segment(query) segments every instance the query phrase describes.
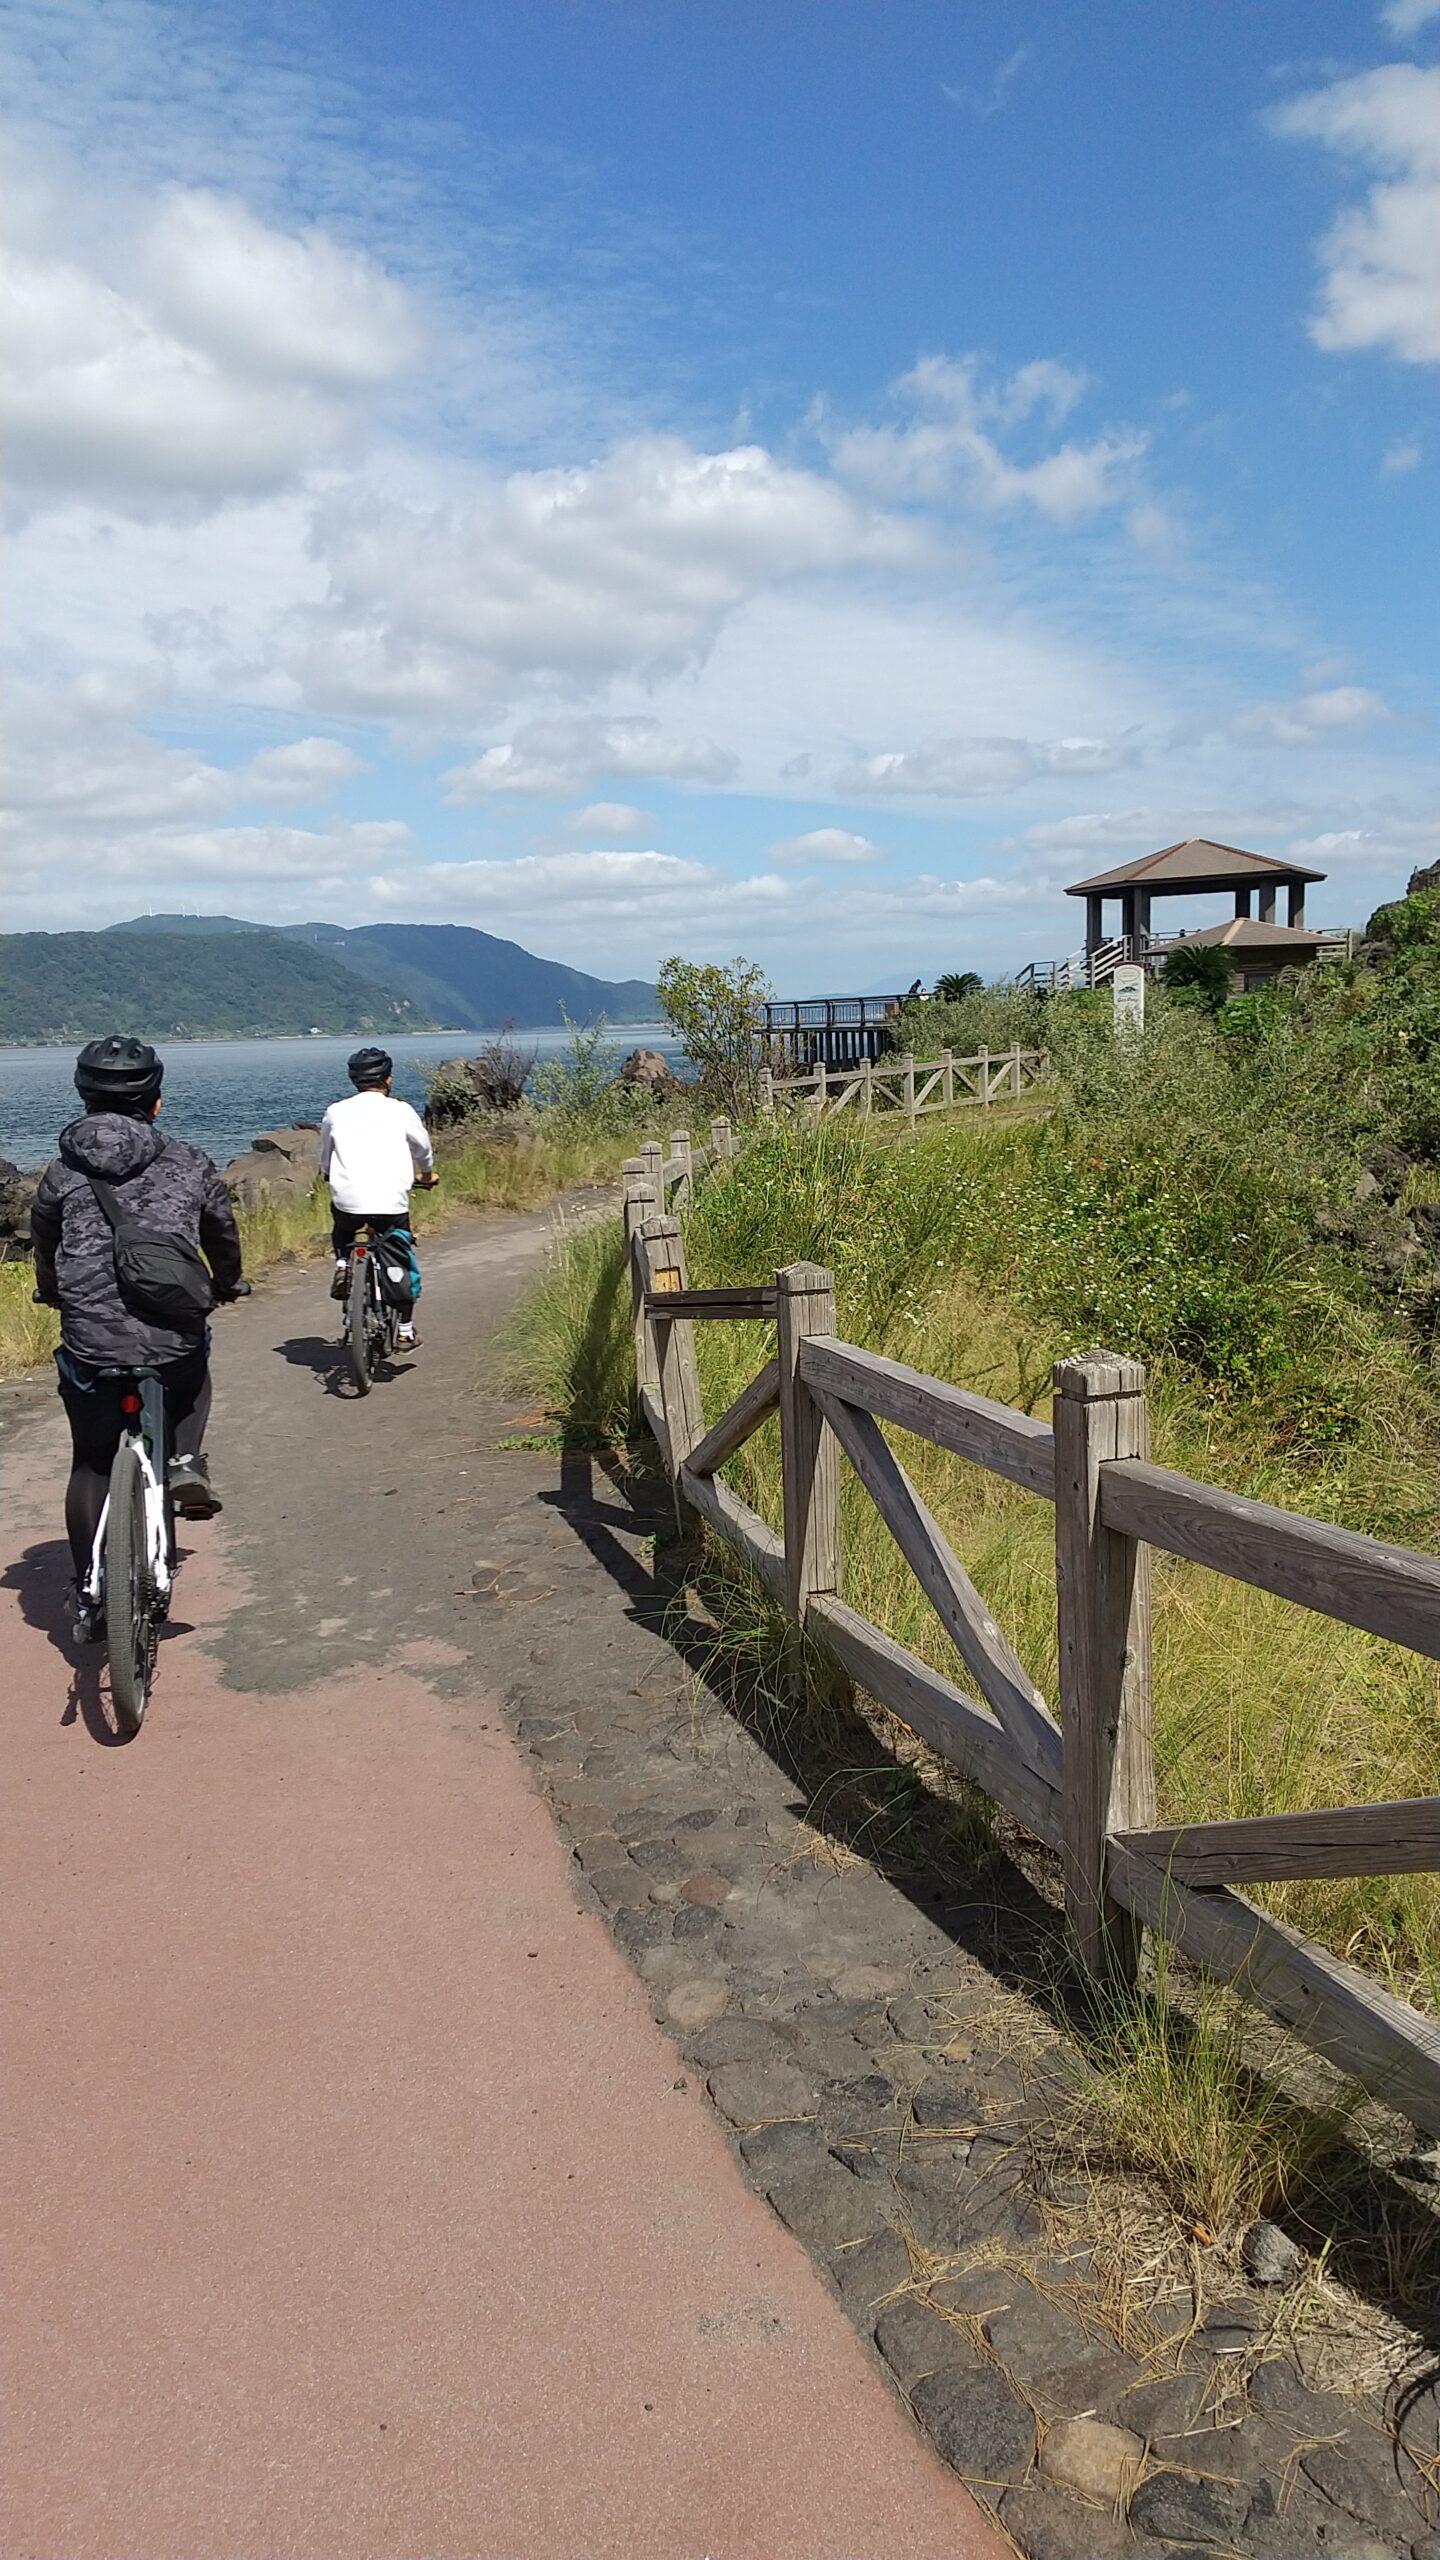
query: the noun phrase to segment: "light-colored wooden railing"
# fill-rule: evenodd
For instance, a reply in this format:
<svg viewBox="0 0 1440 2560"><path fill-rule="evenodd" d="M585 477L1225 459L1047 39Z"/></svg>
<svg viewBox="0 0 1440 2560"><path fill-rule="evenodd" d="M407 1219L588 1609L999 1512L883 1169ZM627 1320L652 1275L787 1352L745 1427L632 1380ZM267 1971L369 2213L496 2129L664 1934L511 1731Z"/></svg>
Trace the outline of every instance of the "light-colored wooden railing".
<svg viewBox="0 0 1440 2560"><path fill-rule="evenodd" d="M1151 1697L1150 1550L1159 1548L1440 1660L1440 1560L1221 1491L1150 1464L1144 1366L1101 1353L1057 1364L1050 1424L838 1339L832 1274L808 1263L780 1270L771 1288L690 1291L681 1228L641 1163L631 1161L625 1195L640 1410L664 1457L679 1508L697 1514L748 1564L778 1606L854 1680L1059 1856L1068 1923L1079 1960L1094 1973L1133 1977L1142 1924L1245 1996L1434 2137L1440 2134L1440 2025L1349 1964L1266 1915L1231 1888L1246 1882L1440 1869L1440 1797L1162 1828L1156 1820ZM1055 1506L1060 1718L1057 1722L881 1431L887 1422L1013 1482ZM842 1455L862 1484L943 1625L975 1692L946 1677L859 1614L844 1599L838 1485ZM748 1319L776 1326L776 1349L728 1411L706 1427L695 1354L696 1321ZM776 1410L780 1415L783 1532L774 1531L718 1472ZM663 1186L683 1180L672 1155Z"/></svg>
<svg viewBox="0 0 1440 2560"><path fill-rule="evenodd" d="M783 1077L764 1070L759 1079L760 1116L770 1120L784 1110L816 1117L832 1117L847 1109L861 1119L878 1112L899 1113L913 1126L919 1116L967 1106L986 1108L1000 1101L1016 1099L1043 1078L1048 1062L1044 1053L1015 1046L1008 1051L959 1056L947 1050L937 1060L918 1062L911 1053L828 1068L823 1061L804 1072Z"/></svg>

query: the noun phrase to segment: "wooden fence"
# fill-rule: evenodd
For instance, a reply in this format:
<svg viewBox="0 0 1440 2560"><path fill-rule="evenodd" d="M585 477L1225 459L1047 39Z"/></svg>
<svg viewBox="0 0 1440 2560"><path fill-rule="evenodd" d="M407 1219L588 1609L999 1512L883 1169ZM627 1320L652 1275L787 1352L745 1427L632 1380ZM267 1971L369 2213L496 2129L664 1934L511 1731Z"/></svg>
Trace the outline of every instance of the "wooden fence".
<svg viewBox="0 0 1440 2560"><path fill-rule="evenodd" d="M1440 1660L1440 1561L1229 1493L1150 1464L1144 1366L1103 1352L1057 1364L1051 1424L840 1340L831 1272L794 1264L760 1287L690 1290L680 1221L665 1206L692 1198L699 1160L679 1132L667 1157L656 1143L624 1169L639 1407L660 1448L680 1507L700 1516L748 1565L780 1609L850 1677L1059 1856L1069 1928L1082 1964L1131 1979L1146 1925L1381 2096L1429 2137L1440 2136L1440 2026L1352 1966L1257 1909L1232 1888L1247 1882L1440 1869L1440 1797L1169 1827L1157 1826L1151 1703L1150 1552L1155 1547ZM885 1438L888 1422L1055 1505L1060 1721L1053 1716ZM838 1485L842 1455L875 1505L979 1693L960 1687L855 1611L844 1599ZM748 1320L775 1326L776 1348L725 1414L706 1423L695 1354L695 1322ZM784 1532L773 1531L719 1472L770 1414L779 1411ZM717 1169L735 1149L728 1123L718 1123L703 1162Z"/></svg>
<svg viewBox="0 0 1440 2560"><path fill-rule="evenodd" d="M863 1119L878 1111L902 1114L912 1127L919 1116L969 1105L987 1108L997 1101L1017 1099L1044 1076L1048 1062L1043 1052L1023 1050L1018 1044L1008 1051L961 1057L946 1049L935 1061L917 1062L912 1053L828 1067L823 1060L801 1073L782 1077L763 1070L759 1080L761 1117L773 1118L783 1111L830 1118L847 1108Z"/></svg>

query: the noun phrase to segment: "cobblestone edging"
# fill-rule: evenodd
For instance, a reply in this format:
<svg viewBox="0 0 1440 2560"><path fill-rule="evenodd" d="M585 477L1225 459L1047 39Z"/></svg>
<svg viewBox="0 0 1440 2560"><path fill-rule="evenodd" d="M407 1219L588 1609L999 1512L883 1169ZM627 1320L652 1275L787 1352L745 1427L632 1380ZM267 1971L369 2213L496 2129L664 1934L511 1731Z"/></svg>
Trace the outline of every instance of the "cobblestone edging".
<svg viewBox="0 0 1440 2560"><path fill-rule="evenodd" d="M515 1667L508 1705L589 1887L650 1991L655 2011L731 2129L745 2175L822 2267L942 2455L995 2513L1028 2560L1099 2560L1171 2550L1289 2560L1440 2560L1440 2404L1433 2369L1396 2413L1313 2388L1272 2338L1276 2294L1249 2286L1196 2322L1192 2299L1170 2303L1139 2347L1108 2314L1104 2240L1066 2236L1066 2202L1033 2141L1080 2070L1071 2049L1054 2037L1020 2069L996 2017L1021 1997L1003 1984L1006 1932L1026 1927L1024 1880L977 1879L975 1895L925 1907L865 1863L820 1857L794 1782L657 1636L664 1594L640 1597L632 1576L629 1641L597 1638L584 1703L557 1700L556 1648L538 1641ZM547 1527L601 1548L600 1513L571 1501Z"/></svg>

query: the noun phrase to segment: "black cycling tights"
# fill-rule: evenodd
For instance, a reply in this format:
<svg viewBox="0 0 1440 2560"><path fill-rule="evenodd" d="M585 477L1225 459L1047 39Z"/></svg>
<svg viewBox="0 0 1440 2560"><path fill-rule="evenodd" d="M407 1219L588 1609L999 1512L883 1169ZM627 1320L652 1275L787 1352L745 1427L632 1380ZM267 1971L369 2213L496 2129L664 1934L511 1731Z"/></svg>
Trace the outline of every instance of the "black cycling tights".
<svg viewBox="0 0 1440 2560"><path fill-rule="evenodd" d="M88 1394L67 1393L64 1382L60 1388L72 1430L72 1468L65 1497L65 1523L78 1581L87 1573L122 1426L117 1395L104 1395L92 1387ZM190 1357L174 1364L166 1380L167 1421L174 1454L196 1457L201 1451L212 1402L212 1387L204 1356L198 1362Z"/></svg>

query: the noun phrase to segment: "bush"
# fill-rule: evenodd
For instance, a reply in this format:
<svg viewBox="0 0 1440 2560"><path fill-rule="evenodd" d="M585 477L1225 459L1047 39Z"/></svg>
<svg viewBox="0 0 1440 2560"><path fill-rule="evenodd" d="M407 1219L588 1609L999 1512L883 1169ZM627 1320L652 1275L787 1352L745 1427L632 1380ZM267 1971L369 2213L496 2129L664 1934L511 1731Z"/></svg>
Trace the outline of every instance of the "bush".
<svg viewBox="0 0 1440 2560"><path fill-rule="evenodd" d="M1192 996L1203 1002L1212 1010L1218 1010L1232 992L1235 966L1231 952L1223 945L1188 942L1177 945L1168 952L1162 966L1163 982L1172 994Z"/></svg>
<svg viewBox="0 0 1440 2560"><path fill-rule="evenodd" d="M690 963L675 955L662 962L657 981L661 1004L698 1072L703 1100L737 1120L754 1118L758 1105L758 1073L763 1062L760 1037L763 1006L771 991L761 969L739 957L728 965Z"/></svg>

